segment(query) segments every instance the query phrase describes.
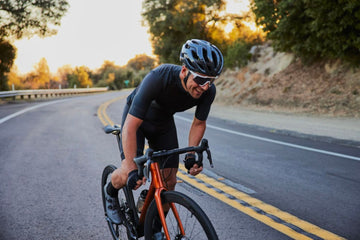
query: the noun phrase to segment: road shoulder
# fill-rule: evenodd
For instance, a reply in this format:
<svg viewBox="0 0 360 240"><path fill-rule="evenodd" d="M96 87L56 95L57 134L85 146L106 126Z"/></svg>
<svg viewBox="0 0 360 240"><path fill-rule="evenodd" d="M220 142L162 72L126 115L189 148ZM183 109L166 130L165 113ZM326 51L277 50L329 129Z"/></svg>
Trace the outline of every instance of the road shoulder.
<svg viewBox="0 0 360 240"><path fill-rule="evenodd" d="M302 135L316 136L319 138L326 138L348 142L352 145L360 146L360 119L356 118L334 117L313 116L288 113L272 112L268 111L256 110L239 106L226 106L216 103L212 105L211 116L227 120L235 121L239 123L272 129L284 132Z"/></svg>

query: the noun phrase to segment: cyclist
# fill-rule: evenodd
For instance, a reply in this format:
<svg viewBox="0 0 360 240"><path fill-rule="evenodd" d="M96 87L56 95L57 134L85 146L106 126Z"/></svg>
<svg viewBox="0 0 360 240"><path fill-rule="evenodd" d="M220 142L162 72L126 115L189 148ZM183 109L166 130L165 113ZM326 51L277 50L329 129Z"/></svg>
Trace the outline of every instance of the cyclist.
<svg viewBox="0 0 360 240"><path fill-rule="evenodd" d="M126 105L123 113L121 139L122 137L121 152L122 162L120 167L113 172L111 182L105 186L106 207L108 217L115 223L122 223L118 212L119 206L117 198L119 189L128 183L131 188L136 189L145 183L145 179L139 179L136 166L133 160L134 157L143 155L145 140L146 138L151 149L158 150L178 148L177 134L173 115L177 112L181 112L196 106L195 115L189 133L189 146L197 146L203 137L205 131L207 118L216 93L216 89L212 82L219 76L223 68L223 56L218 48L205 40L192 39L187 41L182 47L180 55L182 66L169 64L163 64L154 69L146 76L138 87L128 96ZM172 156L160 161L161 172L168 189L172 191L175 187L179 160L179 156ZM202 171L202 167L196 163L195 154L187 152L184 162L189 174L196 175Z"/></svg>

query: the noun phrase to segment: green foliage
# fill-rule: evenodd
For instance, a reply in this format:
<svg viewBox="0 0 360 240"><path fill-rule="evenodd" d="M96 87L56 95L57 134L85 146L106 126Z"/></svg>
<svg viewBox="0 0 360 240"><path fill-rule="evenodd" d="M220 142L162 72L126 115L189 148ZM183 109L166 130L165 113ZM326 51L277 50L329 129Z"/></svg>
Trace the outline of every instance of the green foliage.
<svg viewBox="0 0 360 240"><path fill-rule="evenodd" d="M215 44L220 42L211 35L211 29L219 18L219 12L224 5L224 0L200 0L196 1L190 0L145 0L143 6L143 17L150 30L154 54L158 55L161 63L169 62L170 63L179 63L179 54L182 44L187 40L193 38L205 39Z"/></svg>
<svg viewBox="0 0 360 240"><path fill-rule="evenodd" d="M6 82L5 73L10 71L12 65L15 57L16 51L14 47L10 43L5 41L5 39L10 40L19 39L25 36L30 37L34 35L38 35L43 37L56 34L56 30L51 27L60 25L60 20L66 12L69 6L66 0L35 0L31 1L19 0L7 0L5 1L0 1L0 78L0 90L5 90L7 86ZM3 64L3 59L5 60Z"/></svg>
<svg viewBox="0 0 360 240"><path fill-rule="evenodd" d="M142 55L137 55L132 59L129 60L127 64L127 67L131 68L136 71L138 71L146 69L153 69L156 63L155 59L154 59L150 57L145 54L140 54Z"/></svg>
<svg viewBox="0 0 360 240"><path fill-rule="evenodd" d="M124 88L130 87L134 87L138 86L147 73L153 68L155 67L155 60L149 56L143 55L138 55L129 60L126 66L118 66L113 63L115 62L105 61L103 64L95 73L92 73L91 77L93 81L95 86L100 87L108 87L112 90L118 90Z"/></svg>
<svg viewBox="0 0 360 240"><path fill-rule="evenodd" d="M37 0L33 1L15 0L1 1L0 16L0 39L12 37L18 39L22 38L24 36L31 36L35 35L44 36L55 34L57 32L49 26L56 26L60 25L60 20L66 12L69 6L66 0Z"/></svg>
<svg viewBox="0 0 360 240"><path fill-rule="evenodd" d="M229 68L242 67L246 65L250 57L249 51L251 47L251 44L247 43L244 39L240 39L239 40L230 45L227 49L227 51L224 58L225 67Z"/></svg>
<svg viewBox="0 0 360 240"><path fill-rule="evenodd" d="M352 0L338 0L334 1L320 0L297 0L299 1L287 0L278 1L272 0L254 0L253 10L256 15L256 20L258 24L263 25L269 39L273 40L273 45L276 50L293 52L307 62L317 59L340 59L357 64L360 64L360 1Z"/></svg>
<svg viewBox="0 0 360 240"><path fill-rule="evenodd" d="M7 82L7 78L5 75L6 72L9 72L13 64L16 54L16 49L7 41L1 41L0 39L0 91L3 91L8 90Z"/></svg>
<svg viewBox="0 0 360 240"><path fill-rule="evenodd" d="M249 52L252 46L262 44L263 42L263 35L264 35L262 31L253 31L240 20L234 21L235 25L233 29L229 34L229 39L228 44L226 48L226 52L224 52L224 62L226 68L231 68L242 67L246 65L251 57L251 55Z"/></svg>
<svg viewBox="0 0 360 240"><path fill-rule="evenodd" d="M15 70L8 74L7 77L11 79L10 81L18 87L28 89L49 88L56 88L60 85L64 88L72 88L76 87L80 88L96 86L97 87L108 87L112 90L121 90L119 89L130 87L130 88L138 86L147 73L153 68L155 67L155 60L148 56L143 55L139 55L129 61L129 63L125 66L119 66L114 64L116 63L109 61L105 61L99 69L95 70L91 70L87 67L83 66L73 68L69 65L66 65L58 69L56 76L51 76L45 57L38 63L33 71L24 76L19 76ZM2 50L1 45L0 46L0 50Z"/></svg>

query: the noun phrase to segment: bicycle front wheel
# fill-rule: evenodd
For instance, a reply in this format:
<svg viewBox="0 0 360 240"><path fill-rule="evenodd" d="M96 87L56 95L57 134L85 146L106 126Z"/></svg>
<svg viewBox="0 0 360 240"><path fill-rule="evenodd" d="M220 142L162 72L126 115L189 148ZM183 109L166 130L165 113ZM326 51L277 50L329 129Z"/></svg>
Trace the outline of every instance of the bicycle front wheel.
<svg viewBox="0 0 360 240"><path fill-rule="evenodd" d="M179 240L183 239L186 240L190 239L203 240L218 240L218 237L212 224L207 216L197 203L187 196L179 192L173 191L166 191L162 193L162 204L173 204L178 212L180 223L175 216L174 211L170 209L166 216L166 222L170 237L171 240ZM145 236L145 240L151 240L153 236L160 228L155 225L159 225L158 220L158 210L154 199L147 210L144 228ZM185 234L181 233L180 225L183 227Z"/></svg>

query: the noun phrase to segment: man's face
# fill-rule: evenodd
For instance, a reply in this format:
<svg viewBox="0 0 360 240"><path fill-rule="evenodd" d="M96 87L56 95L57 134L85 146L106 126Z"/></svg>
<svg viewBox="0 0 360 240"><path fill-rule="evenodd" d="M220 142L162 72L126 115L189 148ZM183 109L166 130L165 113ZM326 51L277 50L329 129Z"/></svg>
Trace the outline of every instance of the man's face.
<svg viewBox="0 0 360 240"><path fill-rule="evenodd" d="M201 85L197 83L194 79L196 77L202 77L206 78L208 77L198 73L193 73L191 71L186 85L189 93L192 97L196 99L200 98L203 93L209 89L211 83L210 81L206 81L205 83Z"/></svg>

